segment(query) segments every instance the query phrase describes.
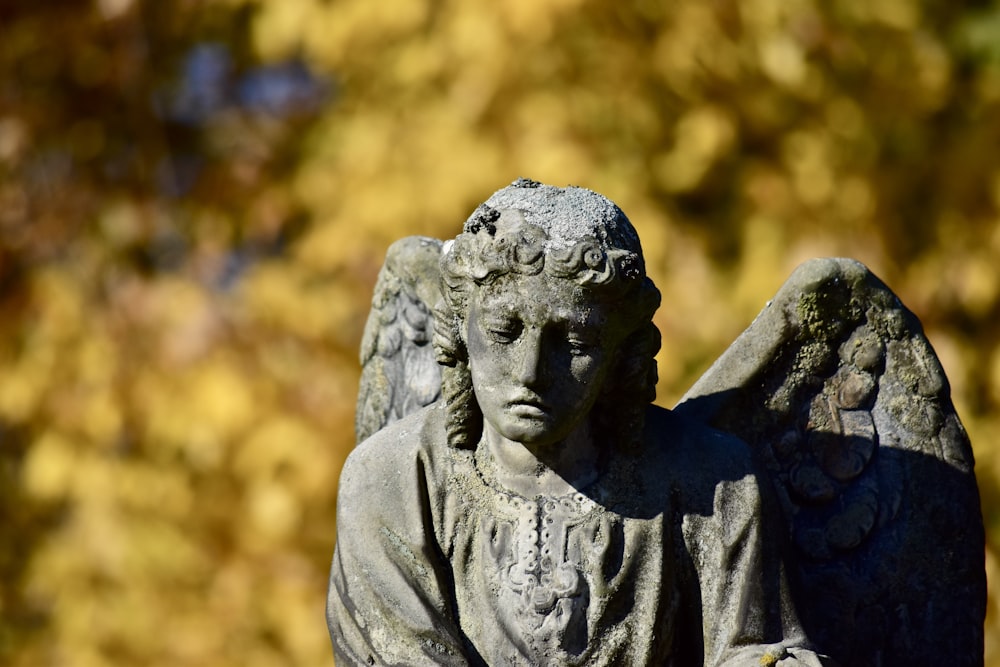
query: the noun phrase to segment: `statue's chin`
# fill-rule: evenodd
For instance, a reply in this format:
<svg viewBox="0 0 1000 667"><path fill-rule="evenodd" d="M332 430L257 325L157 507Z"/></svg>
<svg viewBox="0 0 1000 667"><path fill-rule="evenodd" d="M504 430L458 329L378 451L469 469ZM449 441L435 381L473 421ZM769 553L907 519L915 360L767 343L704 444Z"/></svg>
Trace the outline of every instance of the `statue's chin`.
<svg viewBox="0 0 1000 667"><path fill-rule="evenodd" d="M495 429L504 439L524 445L530 448L541 447L552 444L560 439L553 434L549 424L540 419L536 420L521 418L517 419L507 419Z"/></svg>
<svg viewBox="0 0 1000 667"><path fill-rule="evenodd" d="M491 425L496 433L506 440L520 445L538 461L553 469L560 469L566 464L575 461L576 455L570 451L579 445L573 437L575 424L553 423L552 418L544 419L506 415L503 423Z"/></svg>
<svg viewBox="0 0 1000 667"><path fill-rule="evenodd" d="M504 439L524 445L532 449L553 444L565 438L565 429L558 428L558 424L553 423L552 415L538 408L527 406L519 406L507 410L495 420L487 420L493 430Z"/></svg>

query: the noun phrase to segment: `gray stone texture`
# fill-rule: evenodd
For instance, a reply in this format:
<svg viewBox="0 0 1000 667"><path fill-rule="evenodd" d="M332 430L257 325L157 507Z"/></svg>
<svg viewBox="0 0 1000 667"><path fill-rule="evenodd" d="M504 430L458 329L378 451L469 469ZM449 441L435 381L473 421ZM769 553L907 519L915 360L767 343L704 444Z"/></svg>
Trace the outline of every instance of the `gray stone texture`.
<svg viewBox="0 0 1000 667"><path fill-rule="evenodd" d="M982 526L969 443L950 403L947 381L916 320L886 287L855 261L817 260L799 269L765 310L672 411L653 406L659 334L651 321L660 296L645 272L639 240L624 213L605 197L581 188L555 188L520 179L479 206L454 241L408 238L390 248L365 331L357 424L359 445L344 466L339 491L337 541L326 612L338 665L872 665L982 664L982 627L985 605Z"/></svg>

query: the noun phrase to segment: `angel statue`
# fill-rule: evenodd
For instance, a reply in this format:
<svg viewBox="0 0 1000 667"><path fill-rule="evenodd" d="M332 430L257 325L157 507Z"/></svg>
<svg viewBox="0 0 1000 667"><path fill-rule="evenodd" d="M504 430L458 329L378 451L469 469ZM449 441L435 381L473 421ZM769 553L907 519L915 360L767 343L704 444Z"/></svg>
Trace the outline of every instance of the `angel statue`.
<svg viewBox="0 0 1000 667"><path fill-rule="evenodd" d="M857 262L817 259L801 268L673 411L653 406L659 333L651 321L661 297L646 273L638 235L622 211L607 198L583 188L557 188L521 179L495 193L469 217L460 236L446 243L414 237L392 247L379 279L363 343L357 430L360 440L341 472L327 617L337 665L812 666L982 665L985 603L984 538L970 446L950 401L947 380L917 321L887 288Z"/></svg>

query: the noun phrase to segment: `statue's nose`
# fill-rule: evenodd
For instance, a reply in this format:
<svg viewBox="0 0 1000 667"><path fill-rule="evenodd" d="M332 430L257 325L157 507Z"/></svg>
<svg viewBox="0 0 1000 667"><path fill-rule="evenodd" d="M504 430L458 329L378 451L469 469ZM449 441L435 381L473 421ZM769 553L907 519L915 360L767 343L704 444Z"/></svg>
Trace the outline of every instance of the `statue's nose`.
<svg viewBox="0 0 1000 667"><path fill-rule="evenodd" d="M517 378L523 385L528 386L534 385L540 380L542 359L541 338L539 332L532 330L526 330L523 335L517 361L517 366L514 370Z"/></svg>

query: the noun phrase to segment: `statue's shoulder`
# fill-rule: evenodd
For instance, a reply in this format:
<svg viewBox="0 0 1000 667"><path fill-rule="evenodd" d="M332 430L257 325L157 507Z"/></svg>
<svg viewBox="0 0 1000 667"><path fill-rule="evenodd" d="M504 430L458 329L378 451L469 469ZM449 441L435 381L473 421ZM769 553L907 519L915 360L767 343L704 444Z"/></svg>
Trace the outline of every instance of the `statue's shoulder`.
<svg viewBox="0 0 1000 667"><path fill-rule="evenodd" d="M384 485L393 479L411 477L416 465L428 469L433 468L445 455L448 447L445 429L445 405L438 401L386 426L366 439L353 450L345 463L341 476L341 487Z"/></svg>
<svg viewBox="0 0 1000 667"><path fill-rule="evenodd" d="M737 437L707 426L680 413L656 406L650 406L646 414L644 467L650 473L669 483L674 492L698 504L711 499L721 484L728 482L740 482L739 486L748 486L752 489L758 486L759 469L748 445Z"/></svg>
<svg viewBox="0 0 1000 667"><path fill-rule="evenodd" d="M676 466L682 463L690 463L699 467L720 470L726 469L748 471L753 468L753 458L749 446L741 439L731 434L708 426L679 412L650 404L646 414L646 442L648 447L660 452Z"/></svg>

